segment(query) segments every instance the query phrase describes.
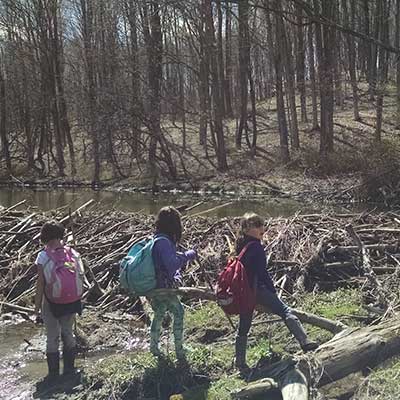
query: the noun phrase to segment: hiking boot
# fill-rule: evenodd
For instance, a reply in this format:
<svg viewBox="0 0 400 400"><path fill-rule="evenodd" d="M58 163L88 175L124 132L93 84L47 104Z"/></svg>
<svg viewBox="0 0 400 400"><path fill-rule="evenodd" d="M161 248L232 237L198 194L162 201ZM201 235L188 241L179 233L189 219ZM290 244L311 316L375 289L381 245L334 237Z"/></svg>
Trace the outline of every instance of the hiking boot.
<svg viewBox="0 0 400 400"><path fill-rule="evenodd" d="M306 352L312 351L317 349L319 346L319 344L317 342L313 341L307 341L306 343L301 346L303 351Z"/></svg>
<svg viewBox="0 0 400 400"><path fill-rule="evenodd" d="M306 352L314 350L319 347L318 343L310 340L309 339L301 323L297 317L291 314L285 321L286 326L293 335L300 345L303 351Z"/></svg>
<svg viewBox="0 0 400 400"><path fill-rule="evenodd" d="M59 375L59 352L53 353L47 353L46 356L48 368L48 375L38 382L37 381L36 387L37 391L41 391L50 387L58 383Z"/></svg>

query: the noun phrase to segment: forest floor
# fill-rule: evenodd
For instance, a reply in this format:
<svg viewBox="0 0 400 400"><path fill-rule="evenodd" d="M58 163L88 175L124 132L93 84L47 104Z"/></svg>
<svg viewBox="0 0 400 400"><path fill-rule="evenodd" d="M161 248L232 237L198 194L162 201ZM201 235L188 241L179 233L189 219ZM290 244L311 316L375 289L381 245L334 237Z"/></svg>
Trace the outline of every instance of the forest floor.
<svg viewBox="0 0 400 400"><path fill-rule="evenodd" d="M279 159L279 138L276 114L275 98L257 103L257 126L258 136L256 157L251 155L245 139L241 149L236 148L235 143L236 119L225 119L224 124L227 157L229 166L227 173L217 172L215 155L210 142L207 158L198 142L198 122L187 121L186 126L187 145L185 151L182 147L182 124L178 121L174 122L165 118L162 125L164 134L171 144L180 177L175 181L171 181L164 166L159 166L156 176L149 174L144 162L124 162L124 156L118 157L122 169L130 177L125 179L117 177L116 169L104 161L101 177L103 182L110 190L137 191L170 191L175 190L234 195L268 195L299 198L306 200L334 200L338 201L377 200L369 192L369 186L380 186L380 175L396 175L396 184L400 181L398 164L400 149L400 130L396 123L396 102L394 85L387 85L384 103L382 134L383 144L377 147L374 138L376 119L375 103L369 98L365 84L360 82L360 122L353 119L353 103L350 86L344 84L343 104L335 106L334 122L335 136L334 143L335 149L322 166L319 159L319 130L312 130L311 115L311 98L307 99L308 114L309 122L299 123L301 150L295 151L291 150L291 161L283 165ZM83 157L81 151L77 151L77 169L80 175L76 177L68 176L62 179L53 174L45 178L39 178L20 167L11 181L7 179L2 182L17 185L35 181L38 186L79 184L90 185L92 170L90 158ZM393 185L393 178L386 186Z"/></svg>

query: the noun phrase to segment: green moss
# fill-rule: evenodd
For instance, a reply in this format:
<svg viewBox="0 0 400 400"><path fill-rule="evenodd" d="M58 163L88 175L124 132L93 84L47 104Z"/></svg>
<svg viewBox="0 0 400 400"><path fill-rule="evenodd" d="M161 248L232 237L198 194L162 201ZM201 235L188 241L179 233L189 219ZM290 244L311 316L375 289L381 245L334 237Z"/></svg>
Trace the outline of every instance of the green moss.
<svg viewBox="0 0 400 400"><path fill-rule="evenodd" d="M220 307L214 302L203 302L203 303L190 311L185 313L185 329L188 334L201 330L202 332L208 328L225 330L223 329L232 329L226 316Z"/></svg>
<svg viewBox="0 0 400 400"><path fill-rule="evenodd" d="M340 289L336 291L328 293L318 293L317 295L311 294L306 294L302 300L299 307L303 310L329 319L336 320L342 317L351 315L360 314L362 309L362 303L361 294L359 291L351 289Z"/></svg>

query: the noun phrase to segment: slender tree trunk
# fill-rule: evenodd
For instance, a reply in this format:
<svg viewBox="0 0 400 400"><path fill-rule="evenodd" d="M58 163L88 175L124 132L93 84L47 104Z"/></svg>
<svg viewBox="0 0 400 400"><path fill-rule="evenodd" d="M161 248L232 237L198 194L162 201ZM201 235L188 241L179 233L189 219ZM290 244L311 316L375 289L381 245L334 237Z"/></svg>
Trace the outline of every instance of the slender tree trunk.
<svg viewBox="0 0 400 400"><path fill-rule="evenodd" d="M199 91L200 113L199 142L203 146L206 157L207 155L207 134L209 99L209 59L206 47L206 3L205 5L206 0L202 0L201 9L201 22L199 38L199 44L200 50L199 59Z"/></svg>
<svg viewBox="0 0 400 400"><path fill-rule="evenodd" d="M292 62L291 51L291 46L289 45L286 30L281 12L282 8L280 0L275 0L274 7L280 12L275 14L276 28L277 32L280 36L276 43L281 47L281 51L284 67L286 79L287 93L289 102L291 118L291 131L290 136L291 140L291 144L295 150L300 149L299 134L298 123L295 92L294 79L295 74Z"/></svg>
<svg viewBox="0 0 400 400"><path fill-rule="evenodd" d="M375 97L376 92L377 80L377 76L378 72L377 67L379 47L375 44L371 43L371 52L369 85L370 100L373 101ZM373 35L376 40L379 40L381 27L380 24L380 15L382 8L381 2L385 0L380 0L376 2L375 14L375 22Z"/></svg>
<svg viewBox="0 0 400 400"><path fill-rule="evenodd" d="M148 17L150 22L150 31L148 39L148 45L147 49L148 53L148 70L150 93L149 109L150 133L150 142L148 160L151 171L154 173L156 166L156 158L157 144L160 138L161 132L160 120L161 116L161 102L160 98L161 92L162 66L162 43L161 22L159 12L159 0L151 1L150 8L150 16Z"/></svg>
<svg viewBox="0 0 400 400"><path fill-rule="evenodd" d="M226 115L231 118L233 118L232 97L232 89L231 85L232 79L232 60L231 53L232 55L231 44L231 39L232 35L231 28L231 19L232 21L231 12L231 6L228 0L226 2L226 9L225 32L225 80L224 84L225 88L225 95Z"/></svg>
<svg viewBox="0 0 400 400"><path fill-rule="evenodd" d="M55 80L57 99L57 105L59 110L60 126L64 143L66 141L68 145L71 167L70 169L72 176L76 175L75 153L68 116L66 100L65 99L65 95L63 79L63 71L61 63L62 53L62 35L58 31L57 1L53 10L54 26L54 36L53 40L54 46L54 58Z"/></svg>
<svg viewBox="0 0 400 400"><path fill-rule="evenodd" d="M380 142L382 133L383 106L385 87L387 72L387 57L386 50L379 46L377 58L378 62L377 71L376 92L377 96L376 121L375 138L375 142ZM379 40L384 43L387 42L387 31L388 27L387 21L389 14L389 6L386 0L382 0L377 7L377 13L378 19L377 28L377 32L379 32Z"/></svg>
<svg viewBox="0 0 400 400"><path fill-rule="evenodd" d="M240 108L239 123L236 138L236 147L241 149L243 132L244 130L246 137L248 133L247 117L248 95L248 79L249 73L248 56L247 58L249 43L249 30L248 26L249 8L248 0L243 0L239 2L238 6L239 34L239 72L240 94Z"/></svg>
<svg viewBox="0 0 400 400"><path fill-rule="evenodd" d="M7 104L6 87L4 74L3 67L0 62L0 135L2 146L2 152L4 156L8 175L11 175L12 171L12 167L8 136L7 131Z"/></svg>
<svg viewBox="0 0 400 400"><path fill-rule="evenodd" d="M304 36L303 17L303 12L301 6L296 6L297 20L298 27L297 28L297 41L296 62L297 86L300 96L301 122L308 122L307 114L306 101L305 73L305 55Z"/></svg>
<svg viewBox="0 0 400 400"><path fill-rule="evenodd" d="M34 168L34 154L35 150L33 142L32 131L31 117L30 96L28 84L28 80L26 66L24 61L22 61L23 86L24 88L23 98L24 102L23 108L24 110L23 115L24 125L24 129L26 140L27 150L27 166L30 171Z"/></svg>
<svg viewBox="0 0 400 400"><path fill-rule="evenodd" d="M281 162L285 163L290 160L289 150L288 133L283 88L283 78L282 74L283 68L280 42L281 34L276 24L275 29L275 35L273 34L272 23L269 12L266 9L265 13L267 24L268 35L270 48L273 49L273 55L275 71L276 104L277 106L277 116L279 129L280 143L280 156ZM269 0L265 0L265 4L266 8L269 8Z"/></svg>
<svg viewBox="0 0 400 400"><path fill-rule="evenodd" d="M332 43L334 43L334 30L332 27L325 25L322 28L320 23L316 23L316 46L318 58L318 67L321 104L321 126L320 149L320 155L323 162L326 158L328 153L333 151L333 61ZM332 2L328 2L322 1L321 15L331 21L334 8ZM320 9L319 0L314 0L314 9L317 14Z"/></svg>
<svg viewBox="0 0 400 400"><path fill-rule="evenodd" d="M218 169L223 172L227 170L228 166L226 156L225 142L223 130L222 115L222 100L220 96L220 86L218 70L217 56L217 52L212 11L212 4L211 0L207 0L205 4L206 18L206 34L207 40L210 50L210 62L212 82L212 87L211 89L213 101L213 111L214 126L217 143L217 147L216 151L217 155Z"/></svg>
<svg viewBox="0 0 400 400"><path fill-rule="evenodd" d="M223 28L223 18L221 6L221 0L216 0L217 16L218 21L217 28L217 37L218 59L218 66L220 89L221 107L221 111L224 117L226 114L225 99L226 97L224 92L225 72L224 66L223 47L223 34L222 36Z"/></svg>
<svg viewBox="0 0 400 400"><path fill-rule="evenodd" d="M346 39L348 51L349 69L349 73L350 77L353 96L353 103L354 118L357 122L360 120L359 107L359 101L357 80L356 73L356 56L354 38L350 35L346 35ZM349 17L348 8L347 4L347 0L342 0L342 4L344 21L344 25L348 27ZM354 2L350 1L351 13L351 26L354 26L355 14L355 6Z"/></svg>
<svg viewBox="0 0 400 400"><path fill-rule="evenodd" d="M130 38L130 52L131 74L132 95L131 96L131 142L133 153L136 157L139 156L140 152L141 124L140 117L143 111L143 106L141 98L141 87L139 57L137 26L137 19L138 15L136 2L133 0L128 0L125 4L127 16L129 22Z"/></svg>
<svg viewBox="0 0 400 400"><path fill-rule="evenodd" d="M100 149L98 133L95 120L96 104L95 68L94 61L94 36L93 27L94 13L92 0L80 0L81 4L82 20L82 30L84 45L88 91L89 125L90 135L92 140L94 161L94 167L92 183L94 185L100 184L100 170L101 166L100 159Z"/></svg>
<svg viewBox="0 0 400 400"><path fill-rule="evenodd" d="M312 109L312 130L319 130L318 117L318 112L317 89L316 79L315 64L315 57L313 35L313 24L308 27L307 35L308 43L309 57L310 79L311 87Z"/></svg>

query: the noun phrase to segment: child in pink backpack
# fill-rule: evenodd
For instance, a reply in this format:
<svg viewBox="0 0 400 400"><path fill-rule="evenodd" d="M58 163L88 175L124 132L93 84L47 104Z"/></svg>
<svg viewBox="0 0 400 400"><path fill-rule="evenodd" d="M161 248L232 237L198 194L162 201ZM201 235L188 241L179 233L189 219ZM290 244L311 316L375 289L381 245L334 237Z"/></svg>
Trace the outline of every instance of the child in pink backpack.
<svg viewBox="0 0 400 400"><path fill-rule="evenodd" d="M48 367L48 375L36 385L39 390L58 382L59 374L59 363L60 358L59 351L60 334L63 342L63 351L64 375L69 375L75 373L76 342L73 329L76 313L81 314L82 308L81 302L83 267L79 254L72 249L64 245L63 240L65 228L60 224L52 221L44 224L41 230L40 239L45 246L43 250L39 252L35 262L38 272L38 278L36 286L35 311L38 320L42 319L45 325L47 338L46 345L46 355Z"/></svg>

